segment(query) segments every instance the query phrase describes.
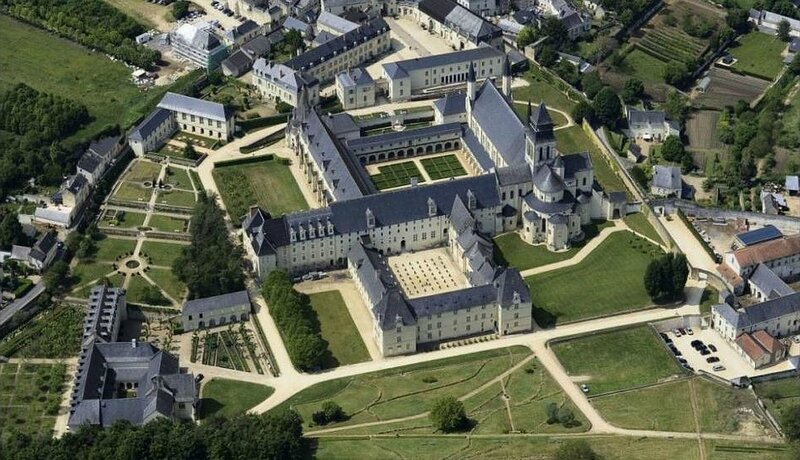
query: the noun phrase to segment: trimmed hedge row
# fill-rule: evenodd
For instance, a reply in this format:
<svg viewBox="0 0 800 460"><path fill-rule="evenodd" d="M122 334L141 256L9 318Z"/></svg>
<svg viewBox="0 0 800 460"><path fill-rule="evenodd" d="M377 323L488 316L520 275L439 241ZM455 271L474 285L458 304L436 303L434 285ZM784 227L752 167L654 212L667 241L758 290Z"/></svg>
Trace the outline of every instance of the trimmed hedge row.
<svg viewBox="0 0 800 460"><path fill-rule="evenodd" d="M284 138L285 135L283 131L277 131L269 135L248 145L239 148L240 153L246 154L247 153L251 153L259 149L264 148L273 144Z"/></svg>
<svg viewBox="0 0 800 460"><path fill-rule="evenodd" d="M238 126L245 131L268 127L287 122L290 115L289 113L285 113L264 117L254 118L236 122Z"/></svg>
<svg viewBox="0 0 800 460"><path fill-rule="evenodd" d="M245 164L258 163L264 161L268 161L273 159L275 155L269 154L264 156L254 157L250 157L223 161L215 163L215 168L229 166Z"/></svg>

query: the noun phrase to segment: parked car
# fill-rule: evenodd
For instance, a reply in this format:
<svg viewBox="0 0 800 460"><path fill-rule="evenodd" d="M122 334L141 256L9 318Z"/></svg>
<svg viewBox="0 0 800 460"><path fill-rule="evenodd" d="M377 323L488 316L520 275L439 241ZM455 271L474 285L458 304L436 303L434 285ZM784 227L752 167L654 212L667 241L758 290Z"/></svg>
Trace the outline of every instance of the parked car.
<svg viewBox="0 0 800 460"><path fill-rule="evenodd" d="M679 331L681 335L685 335L686 334L686 330L683 328L678 328L678 332Z"/></svg>
<svg viewBox="0 0 800 460"><path fill-rule="evenodd" d="M703 349L699 351L702 356L706 356L712 353L706 348Z"/></svg>
<svg viewBox="0 0 800 460"><path fill-rule="evenodd" d="M688 335L693 335L693 331L692 328L687 328L686 331Z"/></svg>
<svg viewBox="0 0 800 460"><path fill-rule="evenodd" d="M723 365L719 364L717 364L712 367L712 370L718 372L726 370L726 369Z"/></svg>
<svg viewBox="0 0 800 460"><path fill-rule="evenodd" d="M711 356L711 357L706 358L706 362L710 364L716 363L720 361L720 359L719 358L715 356Z"/></svg>
<svg viewBox="0 0 800 460"><path fill-rule="evenodd" d="M692 341L691 340L690 344L692 347L697 348L698 346L702 346L703 342L700 340L696 339Z"/></svg>
<svg viewBox="0 0 800 460"><path fill-rule="evenodd" d="M311 273L307 273L302 276L302 280L305 281L310 281L314 279L314 275Z"/></svg>
<svg viewBox="0 0 800 460"><path fill-rule="evenodd" d="M580 386L581 390L585 393L588 393L589 391L589 389L588 385L584 384L581 384Z"/></svg>
<svg viewBox="0 0 800 460"><path fill-rule="evenodd" d="M717 348L712 344L709 344L708 347L711 352L717 352Z"/></svg>
<svg viewBox="0 0 800 460"><path fill-rule="evenodd" d="M681 337L682 335L682 334L679 329L674 329L673 332L676 337Z"/></svg>

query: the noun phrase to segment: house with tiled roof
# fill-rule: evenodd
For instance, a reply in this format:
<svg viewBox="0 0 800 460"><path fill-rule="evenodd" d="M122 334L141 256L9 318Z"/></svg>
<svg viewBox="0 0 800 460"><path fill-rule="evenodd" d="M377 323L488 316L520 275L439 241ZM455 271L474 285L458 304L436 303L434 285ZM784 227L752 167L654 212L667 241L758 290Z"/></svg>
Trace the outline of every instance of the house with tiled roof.
<svg viewBox="0 0 800 460"><path fill-rule="evenodd" d="M58 253L60 245L56 232L49 231L42 234L35 242L32 246L28 246L12 245L10 259L15 260L31 268L40 272L45 271L54 261Z"/></svg>
<svg viewBox="0 0 800 460"><path fill-rule="evenodd" d="M742 333L734 342L735 348L748 363L755 369L757 369L771 365L783 359L786 354L786 347L779 341L763 330L759 330L751 334L749 333Z"/></svg>

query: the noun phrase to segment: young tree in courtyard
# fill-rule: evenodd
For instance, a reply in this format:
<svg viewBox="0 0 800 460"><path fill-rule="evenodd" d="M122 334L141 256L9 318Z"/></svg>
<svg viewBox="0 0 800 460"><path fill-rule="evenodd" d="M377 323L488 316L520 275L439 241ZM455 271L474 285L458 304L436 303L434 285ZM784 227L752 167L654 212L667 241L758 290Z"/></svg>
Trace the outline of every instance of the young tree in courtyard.
<svg viewBox="0 0 800 460"><path fill-rule="evenodd" d="M452 396L445 396L435 401L429 416L432 423L437 430L447 433L461 430L467 427L468 421L463 403Z"/></svg>
<svg viewBox="0 0 800 460"><path fill-rule="evenodd" d="M786 42L790 41L790 25L788 21L784 19L778 25L777 32L776 34L781 41Z"/></svg>
<svg viewBox="0 0 800 460"><path fill-rule="evenodd" d="M652 300L657 302L672 301L680 298L687 281L689 272L686 256L682 254L669 253L661 257L650 262L645 272L644 279L645 288Z"/></svg>

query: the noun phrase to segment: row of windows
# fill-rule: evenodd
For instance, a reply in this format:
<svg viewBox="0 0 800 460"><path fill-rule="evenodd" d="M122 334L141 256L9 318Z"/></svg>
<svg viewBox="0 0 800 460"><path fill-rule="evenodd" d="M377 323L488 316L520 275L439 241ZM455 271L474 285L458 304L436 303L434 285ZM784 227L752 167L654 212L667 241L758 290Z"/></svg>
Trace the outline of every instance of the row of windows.
<svg viewBox="0 0 800 460"><path fill-rule="evenodd" d="M196 118L199 124L208 124L209 126L213 126L215 120L205 118L199 116L191 115L188 117L190 122L196 122ZM216 127L221 129L222 125L220 120L216 120ZM182 112L181 115L181 120L187 120L187 114Z"/></svg>

